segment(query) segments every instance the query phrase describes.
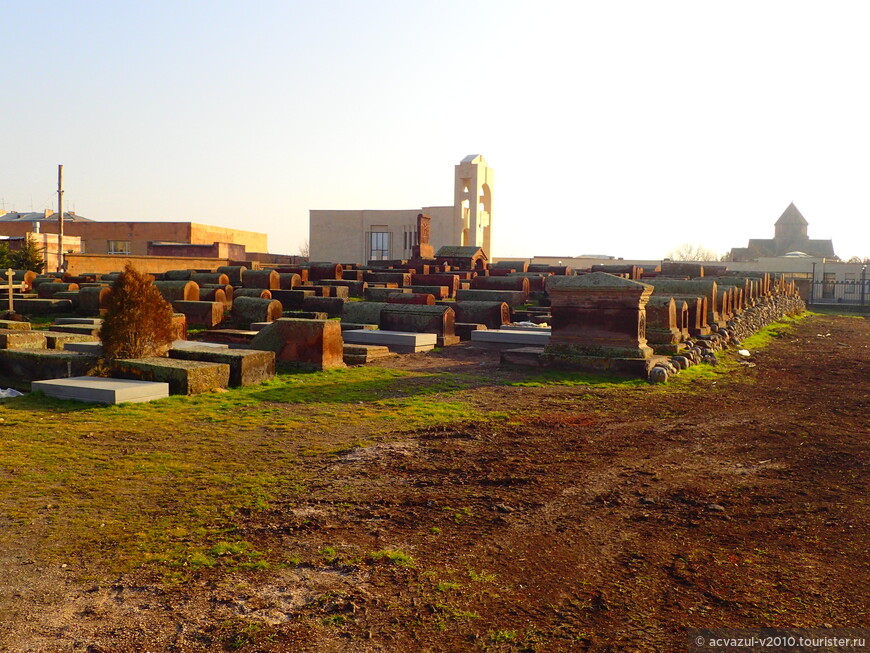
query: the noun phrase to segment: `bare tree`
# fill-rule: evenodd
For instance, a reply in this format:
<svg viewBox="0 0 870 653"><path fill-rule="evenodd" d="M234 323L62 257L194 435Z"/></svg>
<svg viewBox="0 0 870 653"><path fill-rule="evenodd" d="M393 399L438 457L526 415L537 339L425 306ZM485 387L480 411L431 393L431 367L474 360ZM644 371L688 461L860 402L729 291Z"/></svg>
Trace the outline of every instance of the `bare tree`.
<svg viewBox="0 0 870 653"><path fill-rule="evenodd" d="M307 258L309 257L309 241L306 237L303 242L299 245L298 250L298 255Z"/></svg>
<svg viewBox="0 0 870 653"><path fill-rule="evenodd" d="M720 260L720 256L715 252L700 245L688 243L684 243L667 254L667 258L677 261L716 261Z"/></svg>
<svg viewBox="0 0 870 653"><path fill-rule="evenodd" d="M870 263L870 257L864 257L864 258L857 256L852 256L845 262L852 264L866 264Z"/></svg>

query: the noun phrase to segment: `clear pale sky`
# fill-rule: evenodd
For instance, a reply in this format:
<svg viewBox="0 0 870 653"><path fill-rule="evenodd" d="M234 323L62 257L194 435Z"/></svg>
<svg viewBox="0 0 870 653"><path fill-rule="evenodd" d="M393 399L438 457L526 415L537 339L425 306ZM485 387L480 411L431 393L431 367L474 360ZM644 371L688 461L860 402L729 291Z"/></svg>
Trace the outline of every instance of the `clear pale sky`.
<svg viewBox="0 0 870 653"><path fill-rule="evenodd" d="M65 164L66 207L95 220L187 220L268 233L271 252L295 254L308 232L308 209L390 209L452 204L453 167L467 154L482 153L497 175L493 193L493 256L609 254L629 258L658 258L687 241L722 253L753 238L772 238L774 222L792 200L808 220L810 238L832 238L838 256L870 256L870 82L870 3L861 2L600 2L404 0L310 1L5 1L1 3L0 208L23 211L56 207L56 165Z"/></svg>

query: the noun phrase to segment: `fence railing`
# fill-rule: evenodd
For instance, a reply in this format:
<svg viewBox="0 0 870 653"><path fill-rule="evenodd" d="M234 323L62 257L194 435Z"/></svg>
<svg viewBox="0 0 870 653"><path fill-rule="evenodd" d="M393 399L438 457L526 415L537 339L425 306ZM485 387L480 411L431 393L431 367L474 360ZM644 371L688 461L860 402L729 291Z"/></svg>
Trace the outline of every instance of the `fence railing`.
<svg viewBox="0 0 870 653"><path fill-rule="evenodd" d="M810 286L809 305L843 304L859 306L870 306L870 280L862 281L813 281Z"/></svg>

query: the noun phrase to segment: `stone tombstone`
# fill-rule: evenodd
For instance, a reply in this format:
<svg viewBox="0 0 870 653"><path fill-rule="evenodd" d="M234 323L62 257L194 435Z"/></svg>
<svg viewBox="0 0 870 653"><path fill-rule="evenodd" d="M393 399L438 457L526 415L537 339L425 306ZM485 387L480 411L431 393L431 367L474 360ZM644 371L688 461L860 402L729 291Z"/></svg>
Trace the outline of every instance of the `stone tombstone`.
<svg viewBox="0 0 870 653"><path fill-rule="evenodd" d="M551 337L542 357L546 364L575 369L646 375L651 367L652 348L646 344L646 305L653 291L653 286L601 272L594 272L580 276L552 276L547 279L547 291L551 300Z"/></svg>
<svg viewBox="0 0 870 653"><path fill-rule="evenodd" d="M412 257L416 259L424 258L429 259L434 258L434 248L430 245L431 219L429 215L421 213L417 217L417 244L412 247Z"/></svg>
<svg viewBox="0 0 870 653"><path fill-rule="evenodd" d="M251 349L257 350L274 351L278 361L306 364L320 370L346 367L343 358L343 341L341 327L339 321L286 318L279 318L261 330L250 343Z"/></svg>

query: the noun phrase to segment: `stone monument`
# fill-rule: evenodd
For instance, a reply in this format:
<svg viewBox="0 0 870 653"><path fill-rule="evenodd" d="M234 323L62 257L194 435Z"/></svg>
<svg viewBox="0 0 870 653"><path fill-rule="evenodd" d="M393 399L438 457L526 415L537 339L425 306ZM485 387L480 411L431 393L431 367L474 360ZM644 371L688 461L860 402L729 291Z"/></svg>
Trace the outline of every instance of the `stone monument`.
<svg viewBox="0 0 870 653"><path fill-rule="evenodd" d="M646 376L651 368L653 351L646 341L646 316L645 307L653 290L653 286L601 272L576 276L552 276L547 279L547 289L552 305L551 338L542 356L542 362L549 366L587 371L597 371Z"/></svg>

